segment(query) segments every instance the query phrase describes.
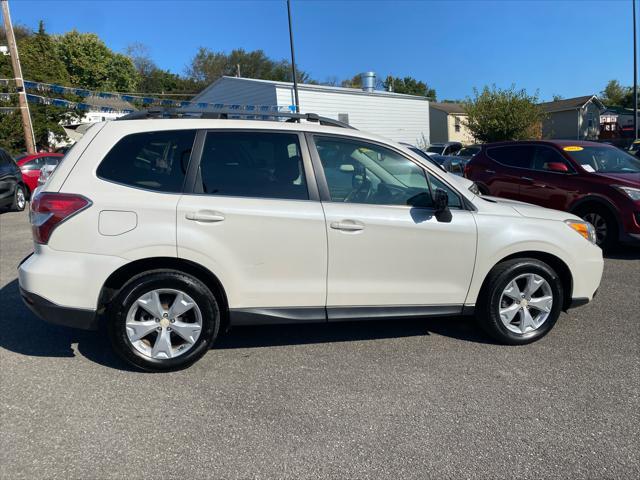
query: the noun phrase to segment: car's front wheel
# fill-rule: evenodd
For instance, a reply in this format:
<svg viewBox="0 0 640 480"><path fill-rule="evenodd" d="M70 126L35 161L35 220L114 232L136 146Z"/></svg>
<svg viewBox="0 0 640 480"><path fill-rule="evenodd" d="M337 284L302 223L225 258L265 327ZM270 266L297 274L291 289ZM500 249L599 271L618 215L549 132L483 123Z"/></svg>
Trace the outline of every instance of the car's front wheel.
<svg viewBox="0 0 640 480"><path fill-rule="evenodd" d="M19 184L15 186L14 199L12 206L12 210L19 212L23 211L25 209L27 201L27 197L25 187Z"/></svg>
<svg viewBox="0 0 640 480"><path fill-rule="evenodd" d="M563 299L563 284L557 273L547 264L536 259L524 258L508 260L499 264L488 275L477 305L477 317L484 330L498 342L508 344L525 344L535 341L549 332L556 322L561 312Z"/></svg>
<svg viewBox="0 0 640 480"><path fill-rule="evenodd" d="M137 276L121 289L109 306L108 332L114 349L124 360L135 366L148 371L169 371L182 369L192 364L205 354L217 336L220 322L220 310L215 297L204 284L192 276L176 271L154 271Z"/></svg>

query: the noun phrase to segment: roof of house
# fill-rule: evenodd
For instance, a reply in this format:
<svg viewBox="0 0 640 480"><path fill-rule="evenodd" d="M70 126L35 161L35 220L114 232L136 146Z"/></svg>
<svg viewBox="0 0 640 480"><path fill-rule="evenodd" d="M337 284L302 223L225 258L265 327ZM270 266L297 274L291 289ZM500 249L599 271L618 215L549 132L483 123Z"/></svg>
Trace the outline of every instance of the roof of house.
<svg viewBox="0 0 640 480"><path fill-rule="evenodd" d="M464 114L466 113L462 104L458 103L449 102L441 103L431 102L429 107L443 111L449 114Z"/></svg>
<svg viewBox="0 0 640 480"><path fill-rule="evenodd" d="M403 94L381 90L376 90L369 92L362 89L314 84L306 84L298 83L298 90L316 91L320 91L368 96L381 96L410 99L424 101L428 101L427 97L413 95ZM194 97L191 101L196 101L208 91L221 82L231 81L236 82L244 82L264 84L270 84L276 87L293 88L293 83L289 82L258 79L239 77L222 76Z"/></svg>
<svg viewBox="0 0 640 480"><path fill-rule="evenodd" d="M547 113L557 112L561 111L574 110L581 108L591 101L596 102L598 107L602 110L605 108L604 104L594 95L586 95L588 96L583 96L541 103L538 105Z"/></svg>
<svg viewBox="0 0 640 480"><path fill-rule="evenodd" d="M127 110L137 110L135 106L130 103L116 97L105 98L95 95L91 95L82 100L82 102L95 107L99 109L103 107L110 108L114 110L120 111Z"/></svg>

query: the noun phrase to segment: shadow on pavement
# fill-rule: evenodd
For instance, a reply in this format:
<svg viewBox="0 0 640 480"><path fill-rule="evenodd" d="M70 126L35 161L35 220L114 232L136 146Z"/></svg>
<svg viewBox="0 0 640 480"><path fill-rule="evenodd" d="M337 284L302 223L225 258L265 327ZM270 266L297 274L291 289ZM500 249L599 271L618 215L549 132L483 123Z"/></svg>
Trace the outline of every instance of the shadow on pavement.
<svg viewBox="0 0 640 480"><path fill-rule="evenodd" d="M603 254L604 258L609 259L632 260L636 260L640 259L640 248L634 246L622 245L614 248Z"/></svg>
<svg viewBox="0 0 640 480"><path fill-rule="evenodd" d="M261 347L356 341L429 335L433 333L465 341L493 344L491 340L478 328L473 320L462 317L443 317L437 318L394 320L376 320L360 322L342 322L329 324L281 325L232 328L227 334L221 335L215 345L215 349L256 348ZM37 318L23 303L18 290L18 281L14 280L0 290L0 304L3 315L0 319L0 348L28 356L51 357L73 357L77 354L72 345L77 344L77 352L94 362L111 368L134 371L112 351L105 331L87 331L51 325Z"/></svg>

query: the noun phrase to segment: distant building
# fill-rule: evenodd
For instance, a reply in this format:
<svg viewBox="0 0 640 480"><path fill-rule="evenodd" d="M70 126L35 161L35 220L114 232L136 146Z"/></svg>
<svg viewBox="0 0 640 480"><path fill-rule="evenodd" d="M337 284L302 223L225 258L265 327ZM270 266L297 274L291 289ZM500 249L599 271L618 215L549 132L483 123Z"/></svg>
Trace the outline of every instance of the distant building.
<svg viewBox="0 0 640 480"><path fill-rule="evenodd" d="M600 128L600 115L606 108L595 95L585 96L542 103L539 105L547 117L542 123L542 138L547 139L562 139L593 140L598 139Z"/></svg>
<svg viewBox="0 0 640 480"><path fill-rule="evenodd" d="M456 141L465 144L474 143L474 139L466 124L467 115L462 105L458 103L442 103L430 102L430 131L431 143L438 143Z"/></svg>
<svg viewBox="0 0 640 480"><path fill-rule="evenodd" d="M127 114L128 111L137 109L130 103L115 97L109 98L105 98L97 96L90 96L85 98L82 102L91 106L91 109L85 111L80 118L72 123L62 125L70 141L57 142L50 134L50 142L53 146L58 147L64 146L75 142L81 138L89 125L103 121L116 119Z"/></svg>
<svg viewBox="0 0 640 480"><path fill-rule="evenodd" d="M399 142L416 143L429 143L429 101L424 97L401 94L373 89L362 89L306 84L299 84L300 112L305 113L313 113L345 122L358 129L380 135ZM217 80L190 101L230 105L239 105L272 106L285 109L294 104L293 83L224 76Z"/></svg>

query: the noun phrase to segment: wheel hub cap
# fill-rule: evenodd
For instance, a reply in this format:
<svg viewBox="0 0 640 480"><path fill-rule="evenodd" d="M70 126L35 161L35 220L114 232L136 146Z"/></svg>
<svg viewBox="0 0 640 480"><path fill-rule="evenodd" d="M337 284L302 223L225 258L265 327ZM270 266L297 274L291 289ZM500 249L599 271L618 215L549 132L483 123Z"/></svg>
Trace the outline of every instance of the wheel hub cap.
<svg viewBox="0 0 640 480"><path fill-rule="evenodd" d="M130 308L126 320L126 335L133 348L145 356L155 359L170 359L184 354L192 348L200 336L202 328L202 315L200 309L194 300L187 293L174 289L157 289L146 293L139 297Z"/></svg>
<svg viewBox="0 0 640 480"><path fill-rule="evenodd" d="M553 305L553 295L549 283L541 276L534 274L522 274L512 279L503 290L498 307L500 319L505 327L511 332L522 335L537 330L545 323L549 316Z"/></svg>

